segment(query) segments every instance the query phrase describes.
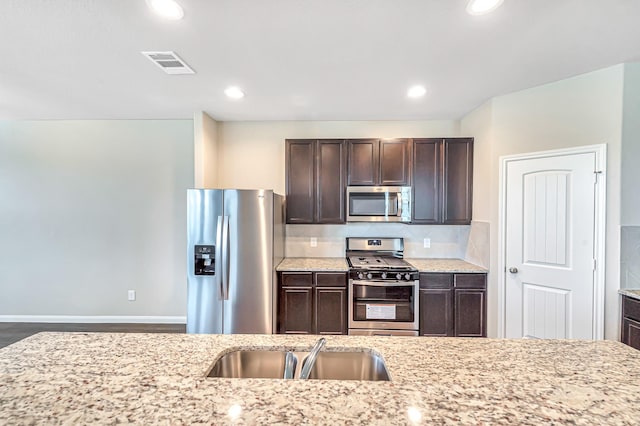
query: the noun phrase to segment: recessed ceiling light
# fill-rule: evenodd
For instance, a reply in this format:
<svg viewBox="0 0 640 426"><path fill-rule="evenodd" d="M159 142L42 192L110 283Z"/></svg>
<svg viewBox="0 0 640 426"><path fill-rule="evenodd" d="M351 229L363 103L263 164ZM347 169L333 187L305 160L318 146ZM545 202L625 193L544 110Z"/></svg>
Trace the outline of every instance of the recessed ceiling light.
<svg viewBox="0 0 640 426"><path fill-rule="evenodd" d="M239 99L244 97L246 95L245 94L240 88L233 86L232 87L228 87L224 92L228 98Z"/></svg>
<svg viewBox="0 0 640 426"><path fill-rule="evenodd" d="M178 20L184 18L184 12L182 7L178 3L173 0L146 0L147 5L157 14L167 19L174 20Z"/></svg>
<svg viewBox="0 0 640 426"><path fill-rule="evenodd" d="M426 90L425 86L417 85L410 88L407 93L407 96L413 98L418 98L423 96L426 94Z"/></svg>
<svg viewBox="0 0 640 426"><path fill-rule="evenodd" d="M469 14L474 15L480 15L485 14L491 12L499 7L503 2L503 0L469 0L469 2L466 9Z"/></svg>

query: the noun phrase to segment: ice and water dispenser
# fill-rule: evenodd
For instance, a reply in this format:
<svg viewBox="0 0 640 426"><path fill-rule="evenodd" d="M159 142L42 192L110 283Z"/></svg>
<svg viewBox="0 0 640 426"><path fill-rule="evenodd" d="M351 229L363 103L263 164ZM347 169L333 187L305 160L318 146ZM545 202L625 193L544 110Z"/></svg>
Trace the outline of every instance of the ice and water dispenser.
<svg viewBox="0 0 640 426"><path fill-rule="evenodd" d="M215 275L215 245L195 245L194 250L194 275Z"/></svg>

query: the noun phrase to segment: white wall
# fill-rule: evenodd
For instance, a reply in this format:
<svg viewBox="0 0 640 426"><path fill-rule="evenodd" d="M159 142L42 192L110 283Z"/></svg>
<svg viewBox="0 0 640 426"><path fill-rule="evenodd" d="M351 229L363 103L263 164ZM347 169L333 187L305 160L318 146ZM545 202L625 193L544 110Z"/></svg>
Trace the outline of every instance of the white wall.
<svg viewBox="0 0 640 426"><path fill-rule="evenodd" d="M200 111L194 114L194 187L199 188L217 188L219 185L219 170L218 166L219 156L218 129L218 123L204 112Z"/></svg>
<svg viewBox="0 0 640 426"><path fill-rule="evenodd" d="M484 183L474 182L474 220L480 215L488 214L486 218L490 223L491 271L489 282L489 318L488 331L490 336L497 335L497 298L498 232L499 156L604 143L608 144L607 209L607 237L605 329L605 338L616 339L618 334L619 240L620 210L620 166L623 80L623 64L610 68L495 98L461 120L461 133L476 135L474 170L483 169L487 170Z"/></svg>
<svg viewBox="0 0 640 426"><path fill-rule="evenodd" d="M222 187L248 189L254 188L273 189L278 193L285 194L285 139L301 138L305 139L320 138L355 138L378 137L382 138L405 137L442 137L459 135L457 121L328 121L320 122L292 121L274 122L219 122L219 142L221 146L219 167L221 171L220 182Z"/></svg>
<svg viewBox="0 0 640 426"><path fill-rule="evenodd" d="M0 260L0 315L6 320L18 315L109 316L114 320L144 316L161 317L154 320L180 321L186 313L186 284L185 233L186 213L185 190L193 185L193 125L191 120L141 121L0 121ZM129 288L137 290L137 301L126 301Z"/></svg>
<svg viewBox="0 0 640 426"><path fill-rule="evenodd" d="M622 181L621 204L621 225L640 225L640 167L639 163L640 157L640 63L630 63L624 65L624 87L623 110L622 145L621 163Z"/></svg>

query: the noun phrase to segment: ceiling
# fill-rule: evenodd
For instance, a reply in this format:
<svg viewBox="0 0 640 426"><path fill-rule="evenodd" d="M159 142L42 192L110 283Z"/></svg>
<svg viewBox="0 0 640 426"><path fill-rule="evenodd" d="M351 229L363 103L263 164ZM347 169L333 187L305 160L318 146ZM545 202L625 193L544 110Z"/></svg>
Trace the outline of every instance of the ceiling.
<svg viewBox="0 0 640 426"><path fill-rule="evenodd" d="M640 60L640 0L508 0L492 14L472 17L465 12L467 0L178 0L186 14L181 21L166 21L152 14L144 0L0 0L0 119L161 119L190 118L201 109L217 120L405 120L458 119L491 97L554 81L620 63ZM196 71L196 75L167 75L139 52L151 50L173 50ZM408 99L405 92L412 84L425 84L428 93L421 99ZM231 100L222 93L230 85L240 86L247 94L243 100Z"/></svg>

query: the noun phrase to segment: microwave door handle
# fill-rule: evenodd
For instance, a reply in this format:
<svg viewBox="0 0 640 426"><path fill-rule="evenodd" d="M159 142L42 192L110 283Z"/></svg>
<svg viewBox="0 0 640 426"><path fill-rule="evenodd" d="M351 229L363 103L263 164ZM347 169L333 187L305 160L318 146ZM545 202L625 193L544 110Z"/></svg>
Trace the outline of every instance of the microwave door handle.
<svg viewBox="0 0 640 426"><path fill-rule="evenodd" d="M397 212L396 216L400 217L401 215L402 217L402 194L403 193L399 192L397 194Z"/></svg>

